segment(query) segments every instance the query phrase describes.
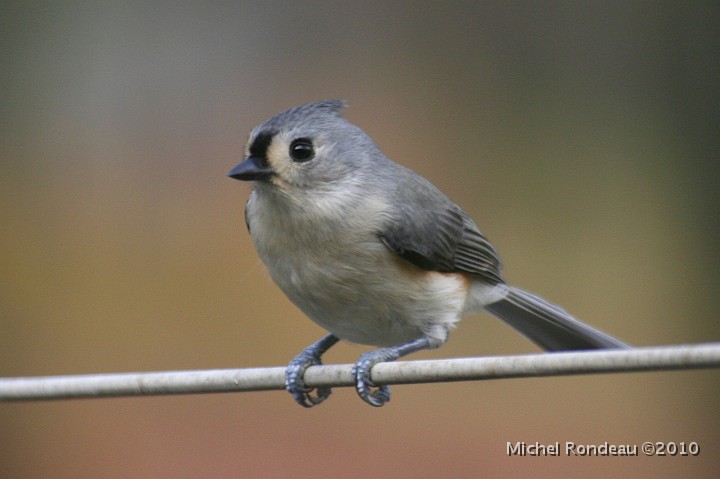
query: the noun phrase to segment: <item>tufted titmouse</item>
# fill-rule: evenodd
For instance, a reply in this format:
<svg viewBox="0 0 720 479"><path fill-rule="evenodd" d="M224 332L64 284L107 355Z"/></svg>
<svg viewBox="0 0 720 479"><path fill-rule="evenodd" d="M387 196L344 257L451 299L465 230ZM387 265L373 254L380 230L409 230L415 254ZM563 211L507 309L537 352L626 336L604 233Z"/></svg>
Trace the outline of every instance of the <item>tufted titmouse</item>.
<svg viewBox="0 0 720 479"><path fill-rule="evenodd" d="M627 348L625 344L580 322L561 309L532 294L506 284L501 275L498 255L470 217L425 178L385 157L366 133L340 116L346 102L336 100L311 103L286 110L251 131L244 160L229 172L231 178L253 182L254 189L245 207L246 222L256 248L274 281L307 316L331 333L291 360L286 373L286 387L298 403L309 408L328 397L330 389L311 390L302 382L305 369L321 363L321 355L340 340L382 347L361 355L353 371L359 396L373 406L382 406L390 397L388 386L376 387L371 380L371 368L378 362L391 361L416 351L440 347L463 315L483 309L500 318L541 347L549 351L606 348Z"/></svg>

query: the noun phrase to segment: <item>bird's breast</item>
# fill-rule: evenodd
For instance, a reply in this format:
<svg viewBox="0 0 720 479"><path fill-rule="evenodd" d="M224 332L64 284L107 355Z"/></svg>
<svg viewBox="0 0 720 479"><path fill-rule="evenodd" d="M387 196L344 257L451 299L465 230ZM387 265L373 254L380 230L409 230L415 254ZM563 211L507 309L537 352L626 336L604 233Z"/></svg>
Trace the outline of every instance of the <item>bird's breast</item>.
<svg viewBox="0 0 720 479"><path fill-rule="evenodd" d="M272 278L297 307L319 325L343 339L353 342L382 346L396 345L427 335L444 335L461 316L467 291L467 281L462 275L424 271L403 260L384 245L376 235L382 219L382 208L369 206L361 211L347 211L318 222L322 215L307 216L307 212L290 215L290 211L267 207L256 199L248 207L248 221L255 245Z"/></svg>

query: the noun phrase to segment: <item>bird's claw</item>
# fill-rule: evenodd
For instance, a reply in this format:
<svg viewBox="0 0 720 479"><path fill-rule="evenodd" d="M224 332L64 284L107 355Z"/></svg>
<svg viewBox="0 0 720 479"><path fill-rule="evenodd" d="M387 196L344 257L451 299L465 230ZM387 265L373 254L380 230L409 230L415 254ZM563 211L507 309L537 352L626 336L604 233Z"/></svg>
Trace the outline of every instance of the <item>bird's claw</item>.
<svg viewBox="0 0 720 479"><path fill-rule="evenodd" d="M308 348L292 360L287 367L285 375L285 388L293 397L297 403L304 407L309 408L321 403L331 395L331 388L327 387L315 388L311 388L306 385L303 378L305 372L309 367L323 364L318 353ZM314 390L316 394L312 394Z"/></svg>
<svg viewBox="0 0 720 479"><path fill-rule="evenodd" d="M391 361L398 358L392 351L386 350L376 350L362 354L352 370L356 385L356 390L361 399L373 406L380 407L390 400L390 388L386 385L377 386L371 379L371 370L374 365L380 362Z"/></svg>

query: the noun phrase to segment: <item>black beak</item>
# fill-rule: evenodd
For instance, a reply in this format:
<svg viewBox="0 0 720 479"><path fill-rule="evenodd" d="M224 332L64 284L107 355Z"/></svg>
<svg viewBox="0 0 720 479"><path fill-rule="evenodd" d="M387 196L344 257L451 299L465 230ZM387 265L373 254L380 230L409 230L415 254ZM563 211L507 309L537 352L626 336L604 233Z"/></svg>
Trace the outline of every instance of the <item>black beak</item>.
<svg viewBox="0 0 720 479"><path fill-rule="evenodd" d="M230 170L228 174L229 177L239 180L248 181L259 181L266 180L271 177L274 173L273 169L267 164L267 160L265 157L257 156L249 156L242 162Z"/></svg>

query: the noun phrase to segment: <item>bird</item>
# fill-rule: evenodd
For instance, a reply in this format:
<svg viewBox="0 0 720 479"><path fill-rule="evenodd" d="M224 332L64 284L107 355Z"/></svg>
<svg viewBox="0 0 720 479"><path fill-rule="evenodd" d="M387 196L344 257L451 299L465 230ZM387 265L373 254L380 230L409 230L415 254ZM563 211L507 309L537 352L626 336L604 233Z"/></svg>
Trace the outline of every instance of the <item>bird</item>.
<svg viewBox="0 0 720 479"><path fill-rule="evenodd" d="M273 281L302 312L329 333L305 349L288 363L284 385L298 404L310 408L330 397L330 388L309 388L302 378L308 367L322 364L322 355L341 340L377 347L360 355L352 370L358 396L376 408L390 400L390 386L373 384L371 370L376 363L395 360L417 351L438 348L447 341L449 333L464 316L481 310L495 316L547 351L629 348L626 344L578 320L558 306L505 282L496 250L467 213L424 177L386 157L368 134L344 118L345 100L324 100L293 107L268 119L250 132L243 160L229 171L228 177L252 183L252 191L245 207L245 221L256 250Z"/></svg>

